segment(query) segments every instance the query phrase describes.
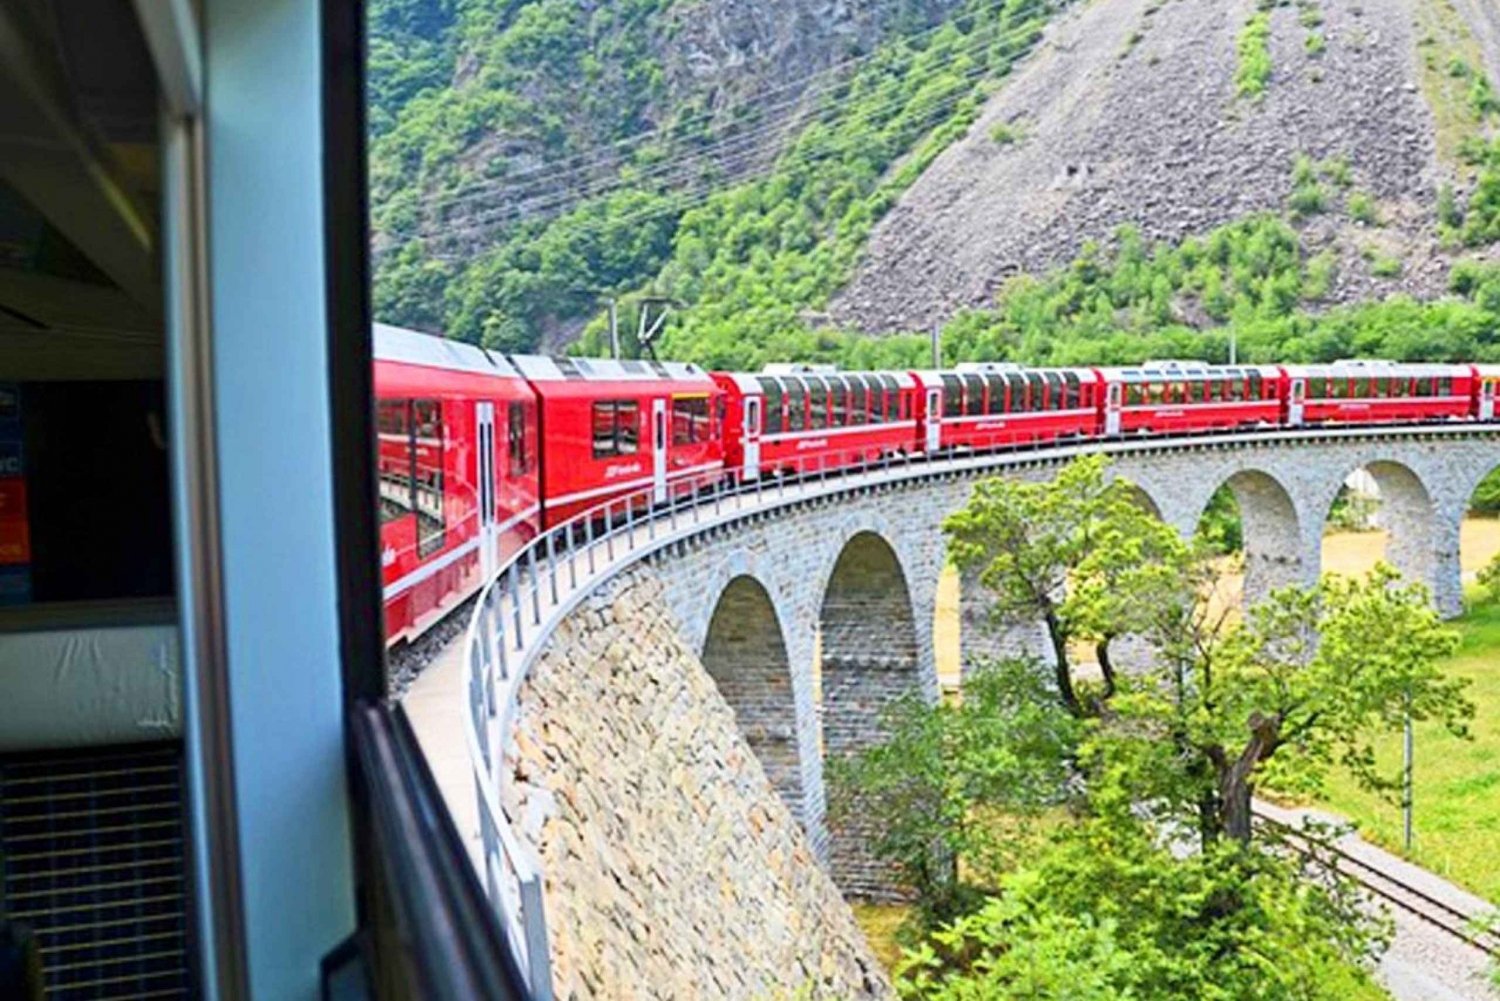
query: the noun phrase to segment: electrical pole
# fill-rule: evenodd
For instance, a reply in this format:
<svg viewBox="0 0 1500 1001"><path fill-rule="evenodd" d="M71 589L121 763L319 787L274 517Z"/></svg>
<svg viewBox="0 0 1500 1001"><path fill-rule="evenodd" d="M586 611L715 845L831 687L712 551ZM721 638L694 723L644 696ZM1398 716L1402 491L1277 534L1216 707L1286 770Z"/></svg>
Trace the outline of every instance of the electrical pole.
<svg viewBox="0 0 1500 1001"><path fill-rule="evenodd" d="M618 326L617 297L613 296L608 296L608 308L611 358L618 360L621 356Z"/></svg>
<svg viewBox="0 0 1500 1001"><path fill-rule="evenodd" d="M1403 795L1404 844L1405 852L1409 855L1413 848L1414 760L1414 734L1410 691L1408 690L1406 701L1404 740Z"/></svg>

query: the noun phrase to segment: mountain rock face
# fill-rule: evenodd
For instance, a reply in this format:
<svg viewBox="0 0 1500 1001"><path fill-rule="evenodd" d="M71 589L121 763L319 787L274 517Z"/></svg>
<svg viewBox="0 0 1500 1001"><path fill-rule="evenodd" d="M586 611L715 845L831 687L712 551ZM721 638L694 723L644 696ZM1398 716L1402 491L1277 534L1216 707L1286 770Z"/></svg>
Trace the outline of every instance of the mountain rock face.
<svg viewBox="0 0 1500 1001"><path fill-rule="evenodd" d="M876 226L856 273L829 308L836 324L877 332L927 328L966 307L988 304L1011 275L1042 272L1073 260L1087 241L1105 241L1120 224L1134 224L1149 239L1176 241L1257 211L1285 211L1293 191L1293 163L1301 155L1318 164L1348 164L1341 184L1326 185L1331 209L1299 223L1308 250L1329 249L1339 261L1328 303L1355 301L1402 291L1425 297L1445 291L1449 263L1438 247L1434 207L1441 184L1462 176L1439 148L1437 110L1423 85L1423 59L1447 59L1438 29L1456 30L1478 45L1491 78L1500 81L1500 10L1489 0L1305 0L1268 9L1271 74L1260 97L1241 94L1237 82L1239 36L1259 9L1254 0L1102 0L1077 9L1057 22L1047 41L991 100L968 135L945 151ZM1383 225L1356 224L1342 205L1355 192L1373 197ZM1373 275L1369 261L1377 255L1402 261L1400 275Z"/></svg>

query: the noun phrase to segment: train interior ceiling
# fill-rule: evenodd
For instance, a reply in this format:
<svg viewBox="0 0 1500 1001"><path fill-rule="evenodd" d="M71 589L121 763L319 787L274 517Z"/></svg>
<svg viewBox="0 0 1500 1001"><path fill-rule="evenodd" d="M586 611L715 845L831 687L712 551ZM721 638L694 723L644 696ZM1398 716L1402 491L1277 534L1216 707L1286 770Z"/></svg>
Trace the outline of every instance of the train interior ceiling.
<svg viewBox="0 0 1500 1001"><path fill-rule="evenodd" d="M63 4L0 0L0 686L0 947L38 958L47 997L192 996L186 892L180 653L175 614L164 381L161 108L153 63L133 5L112 0L79 0Z"/></svg>

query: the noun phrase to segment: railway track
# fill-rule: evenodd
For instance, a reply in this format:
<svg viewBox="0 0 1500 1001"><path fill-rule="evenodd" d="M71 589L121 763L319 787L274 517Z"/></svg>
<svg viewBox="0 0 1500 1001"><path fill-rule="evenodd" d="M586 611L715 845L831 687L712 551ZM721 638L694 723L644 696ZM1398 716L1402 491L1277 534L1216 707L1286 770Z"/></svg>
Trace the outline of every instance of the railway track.
<svg viewBox="0 0 1500 1001"><path fill-rule="evenodd" d="M1330 842L1319 842L1316 855L1308 846L1308 837L1294 827L1254 810L1256 823L1279 834L1290 848L1306 858L1331 857L1335 870L1358 884L1371 895L1469 945L1493 959L1500 960L1500 933L1483 929L1479 923L1484 911L1470 912L1450 904Z"/></svg>

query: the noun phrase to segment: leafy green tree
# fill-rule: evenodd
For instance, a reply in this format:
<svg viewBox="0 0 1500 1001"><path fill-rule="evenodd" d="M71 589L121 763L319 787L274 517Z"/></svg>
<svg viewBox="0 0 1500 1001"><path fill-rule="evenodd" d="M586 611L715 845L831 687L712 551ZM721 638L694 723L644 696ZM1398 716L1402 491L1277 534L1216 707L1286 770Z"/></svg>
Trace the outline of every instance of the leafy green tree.
<svg viewBox="0 0 1500 1001"><path fill-rule="evenodd" d="M1310 885L1292 853L1247 852L1226 844L1195 853L1176 852L1126 810L1064 828L1038 858L1010 874L982 908L957 920L908 953L896 972L902 997L935 1001L987 1001L994 998L1082 1001L1137 999L1156 1001L1327 1001L1384 997L1361 964L1383 943L1387 929L1361 909L1347 884L1325 879Z"/></svg>
<svg viewBox="0 0 1500 1001"><path fill-rule="evenodd" d="M1120 685L1110 652L1113 641L1147 627L1151 596L1175 594L1191 553L1175 532L1142 506L1138 490L1126 481L1106 476L1107 459L1099 455L1070 462L1053 480L1036 483L997 477L979 482L966 506L943 523L953 560L961 570L973 571L993 596L992 618L1000 625L1043 622L1049 638L1056 691L1064 707L1076 717L1098 715ZM1079 685L1071 648L1074 641L1092 645L1103 680L1099 686Z"/></svg>
<svg viewBox="0 0 1500 1001"><path fill-rule="evenodd" d="M915 695L896 701L885 714L886 740L858 755L829 761L830 817L834 822L857 811L879 833L869 848L896 866L903 884L915 892L922 925L930 926L974 908L985 881L1006 867L1015 846L1016 823L1062 796L1079 733L1076 722L1049 696L1036 665L1028 660L1008 660L978 666L964 681L959 699L931 704ZM1002 828L994 821L1001 812L1015 822Z"/></svg>

